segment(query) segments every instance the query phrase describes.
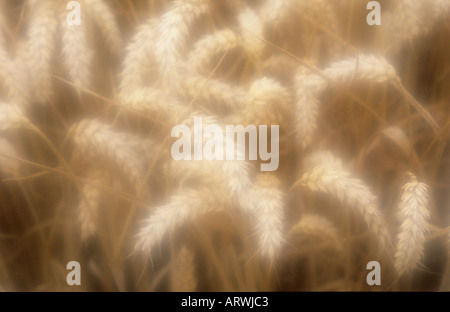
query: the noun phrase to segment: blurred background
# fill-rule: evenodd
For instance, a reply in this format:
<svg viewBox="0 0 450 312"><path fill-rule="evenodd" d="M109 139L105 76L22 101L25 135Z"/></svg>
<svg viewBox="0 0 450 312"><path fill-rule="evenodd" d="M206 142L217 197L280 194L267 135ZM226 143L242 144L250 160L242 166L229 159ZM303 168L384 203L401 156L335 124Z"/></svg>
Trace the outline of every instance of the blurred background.
<svg viewBox="0 0 450 312"><path fill-rule="evenodd" d="M450 80L449 1L378 1L381 6L381 26L367 25L367 1L353 0L274 1L252 0L211 1L203 0L79 0L81 26L67 25L67 2L52 0L0 0L0 291L450 291L449 233L450 217ZM173 142L169 132L174 125L192 121L192 116L205 116L212 124L280 125L280 166L276 172L259 172L259 160L224 164L204 161L174 161L169 153ZM431 215L410 249L420 255L407 272L397 272L399 235L402 231L402 187L409 181L407 171L429 187L427 193L413 194ZM330 184L322 188L298 181L314 168L307 159L324 149L343 162L315 179ZM374 202L384 221L378 233L374 233L371 219L352 206ZM381 264L381 286L368 286L366 263L374 260ZM66 264L77 260L81 266L81 286L68 286ZM380 248L380 233L387 233L392 245ZM366 64L367 55L382 61Z"/></svg>

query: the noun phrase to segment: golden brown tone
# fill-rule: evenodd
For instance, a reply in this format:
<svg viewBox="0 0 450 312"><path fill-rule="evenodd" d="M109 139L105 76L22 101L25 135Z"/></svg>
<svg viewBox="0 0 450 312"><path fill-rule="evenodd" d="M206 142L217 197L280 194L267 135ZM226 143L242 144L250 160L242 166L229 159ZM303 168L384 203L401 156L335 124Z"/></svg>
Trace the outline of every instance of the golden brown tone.
<svg viewBox="0 0 450 312"><path fill-rule="evenodd" d="M66 2L59 0L0 0L0 290L11 291L310 291L450 291L450 30L449 17L450 0L389 0L381 1L381 26L368 26L366 1L356 0L225 0L80 0L81 25L68 24ZM202 117L204 127L224 127L230 125L279 126L279 141L267 136L268 141L279 144L279 165L275 171L260 171L262 160L175 160L172 155L172 127L183 124L195 134L194 117ZM68 286L66 263L77 260L81 266L81 286ZM366 265L373 260L381 264L381 286L368 286ZM251 154L249 140L225 147L226 153Z"/></svg>

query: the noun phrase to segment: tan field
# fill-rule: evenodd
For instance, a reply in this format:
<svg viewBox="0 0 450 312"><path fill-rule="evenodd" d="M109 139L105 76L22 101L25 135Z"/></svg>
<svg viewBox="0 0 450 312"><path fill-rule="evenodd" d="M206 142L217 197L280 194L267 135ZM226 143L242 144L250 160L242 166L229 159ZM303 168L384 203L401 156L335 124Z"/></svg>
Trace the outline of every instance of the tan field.
<svg viewBox="0 0 450 312"><path fill-rule="evenodd" d="M381 0L380 25L368 25L367 0L229 0L73 0L0 0L0 291L428 291L450 291L450 2L446 0ZM198 137L196 117L201 117L203 129L216 129L214 139L225 139L225 125L253 126L258 132L258 143L240 130L243 140L224 146L224 152L244 151L242 160L207 160L206 145L215 156L223 149L211 137ZM187 158L176 161L174 127L181 125L193 136L193 146L182 145ZM82 269L66 266L76 260ZM268 161L274 161L272 169L264 172ZM82 285L68 285L77 280Z"/></svg>

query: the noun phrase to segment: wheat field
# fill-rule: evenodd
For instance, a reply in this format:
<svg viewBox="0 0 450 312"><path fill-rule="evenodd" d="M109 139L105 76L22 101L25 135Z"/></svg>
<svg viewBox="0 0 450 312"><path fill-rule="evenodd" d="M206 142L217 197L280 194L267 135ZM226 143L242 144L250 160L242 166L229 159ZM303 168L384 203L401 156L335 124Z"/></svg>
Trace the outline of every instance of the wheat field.
<svg viewBox="0 0 450 312"><path fill-rule="evenodd" d="M291 0L80 0L81 25L69 25L67 0L0 0L0 291L450 291L450 2L446 0L381 0L381 25L368 26L366 0ZM279 125L279 167L273 171L260 171L261 160L173 160L171 128L182 123L193 129L193 117L202 116L204 125ZM81 286L69 286L66 280L69 261L78 261L81 267ZM381 285L368 285L366 265L376 260L381 266Z"/></svg>

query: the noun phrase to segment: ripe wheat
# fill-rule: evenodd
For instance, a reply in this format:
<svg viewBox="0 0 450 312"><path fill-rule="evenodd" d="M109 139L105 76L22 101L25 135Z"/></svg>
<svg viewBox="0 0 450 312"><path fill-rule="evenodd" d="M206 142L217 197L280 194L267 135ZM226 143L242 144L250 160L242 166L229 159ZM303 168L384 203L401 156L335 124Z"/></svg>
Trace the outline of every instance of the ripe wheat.
<svg viewBox="0 0 450 312"><path fill-rule="evenodd" d="M94 235L97 231L96 224L100 202L101 191L99 187L104 181L101 177L105 175L99 170L93 169L95 170L90 170L87 177L88 183L83 184L80 194L80 199L77 210L78 212L78 219L81 225L80 226L82 239L85 240Z"/></svg>
<svg viewBox="0 0 450 312"><path fill-rule="evenodd" d="M379 208L377 198L369 188L361 180L351 177L351 174L343 168L339 159L335 158L330 152L315 152L307 161L307 170L300 179L300 183L314 191L320 191L331 194L341 201L342 204L347 205L356 210L364 219L369 228L377 237L380 247L385 248L390 248L390 237L384 219L383 215Z"/></svg>
<svg viewBox="0 0 450 312"><path fill-rule="evenodd" d="M162 243L164 237L188 221L193 221L200 216L213 212L219 212L225 209L227 200L227 196L219 191L206 188L199 188L197 189L181 189L178 194L172 196L167 204L155 208L151 213L150 217L143 221L144 223L139 232L136 248L146 252L151 253L156 246Z"/></svg>
<svg viewBox="0 0 450 312"><path fill-rule="evenodd" d="M28 27L28 38L27 49L25 58L27 62L29 74L31 79L31 89L33 92L33 99L41 103L45 103L49 101L53 92L52 88L53 84L51 75L52 73L52 58L54 54L55 44L55 34L58 26L58 22L55 10L56 6L54 1L39 0L31 1L30 8L32 15Z"/></svg>
<svg viewBox="0 0 450 312"><path fill-rule="evenodd" d="M167 81L177 75L177 68L181 62L181 51L189 34L189 27L199 16L207 11L209 0L178 0L173 2L172 8L160 18L156 32L157 36L154 51L156 59L160 66L160 70L163 81Z"/></svg>
<svg viewBox="0 0 450 312"><path fill-rule="evenodd" d="M228 29L223 29L225 30L220 30L210 35L207 35L201 39L196 42L194 49L190 52L188 57L187 64L190 72L202 73L203 72L208 73L205 69L209 67L214 56L218 56L219 54L232 49L240 45L241 44L241 40L232 30Z"/></svg>
<svg viewBox="0 0 450 312"><path fill-rule="evenodd" d="M91 77L92 59L93 53L87 39L86 21L80 25L69 25L67 22L67 11L63 10L60 15L59 23L62 34L62 53L65 60L70 79L76 88L88 88L91 84Z"/></svg>
<svg viewBox="0 0 450 312"><path fill-rule="evenodd" d="M84 120L73 127L73 139L78 149L77 153L85 153L88 155L93 155L108 158L117 165L129 179L131 183L132 181L135 185L139 185L144 174L145 169L144 160L139 152L141 149L140 145L142 144L149 148L149 143L136 136L116 131L109 125L97 120Z"/></svg>
<svg viewBox="0 0 450 312"><path fill-rule="evenodd" d="M429 224L430 212L428 208L428 191L429 187L426 184L418 182L416 176L409 172L410 181L403 186L401 200L398 208L402 220L401 229L398 235L398 241L395 256L395 267L399 275L409 272L417 266L423 257L424 250L425 236L429 230Z"/></svg>
<svg viewBox="0 0 450 312"><path fill-rule="evenodd" d="M259 240L259 251L262 256L273 262L275 258L278 254L284 240L284 221L285 195L279 188L280 183L276 177L270 174L261 174L256 181L253 192L254 199L254 211L251 212L255 216L256 222L256 234Z"/></svg>

